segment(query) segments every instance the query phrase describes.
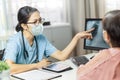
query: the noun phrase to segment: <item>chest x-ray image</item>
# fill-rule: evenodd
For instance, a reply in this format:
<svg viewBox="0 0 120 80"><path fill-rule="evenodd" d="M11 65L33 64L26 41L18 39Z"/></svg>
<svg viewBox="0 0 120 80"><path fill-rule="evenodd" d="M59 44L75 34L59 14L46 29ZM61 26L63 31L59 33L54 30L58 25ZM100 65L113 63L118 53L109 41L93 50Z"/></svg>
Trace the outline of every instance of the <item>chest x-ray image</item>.
<svg viewBox="0 0 120 80"><path fill-rule="evenodd" d="M84 43L84 48L88 49L99 50L107 48L109 48L108 44L104 41L103 36L102 22L102 19L97 19L99 20L95 19L88 19L90 20L86 20L86 24L85 29L88 30L92 28L93 28L95 29L91 32L92 34L92 36L93 38L89 40L87 38Z"/></svg>

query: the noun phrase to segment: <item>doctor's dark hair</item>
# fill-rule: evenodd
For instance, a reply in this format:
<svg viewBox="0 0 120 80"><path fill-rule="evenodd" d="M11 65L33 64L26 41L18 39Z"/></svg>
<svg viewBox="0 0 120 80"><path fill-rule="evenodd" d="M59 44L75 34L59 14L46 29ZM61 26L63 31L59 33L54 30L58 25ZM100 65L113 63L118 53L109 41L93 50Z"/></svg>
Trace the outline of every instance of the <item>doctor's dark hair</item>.
<svg viewBox="0 0 120 80"><path fill-rule="evenodd" d="M27 23L29 19L32 14L33 13L37 11L39 12L37 9L29 6L25 6L21 8L20 8L17 15L18 23L16 27L16 31L19 32L19 31L23 31L23 28L21 26L22 23L27 24Z"/></svg>
<svg viewBox="0 0 120 80"><path fill-rule="evenodd" d="M112 46L113 47L120 47L120 10L114 10L109 12L105 15L105 16L103 20L103 28L106 32L107 30L108 35L109 35Z"/></svg>

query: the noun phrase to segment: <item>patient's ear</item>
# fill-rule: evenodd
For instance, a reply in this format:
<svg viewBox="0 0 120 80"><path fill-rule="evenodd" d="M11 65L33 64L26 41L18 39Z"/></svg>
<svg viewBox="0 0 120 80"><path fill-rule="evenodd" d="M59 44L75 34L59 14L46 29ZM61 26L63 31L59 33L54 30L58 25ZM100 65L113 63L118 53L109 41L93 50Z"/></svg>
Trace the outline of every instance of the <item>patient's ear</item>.
<svg viewBox="0 0 120 80"><path fill-rule="evenodd" d="M110 44L110 38L108 33L106 32L108 31L103 31L103 37L106 43Z"/></svg>

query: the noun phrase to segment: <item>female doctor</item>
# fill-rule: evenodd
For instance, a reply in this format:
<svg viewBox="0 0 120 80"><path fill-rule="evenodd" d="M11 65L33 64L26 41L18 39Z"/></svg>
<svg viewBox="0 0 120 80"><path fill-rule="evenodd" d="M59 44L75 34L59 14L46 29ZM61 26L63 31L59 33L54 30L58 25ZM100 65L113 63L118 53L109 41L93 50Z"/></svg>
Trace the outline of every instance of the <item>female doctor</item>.
<svg viewBox="0 0 120 80"><path fill-rule="evenodd" d="M91 38L91 30L89 31L84 31L77 34L74 37L67 47L62 51L57 50L46 38L46 37L42 35L43 30L42 19L40 15L40 12L35 8L29 6L25 6L21 8L20 9L18 12L18 23L16 27L16 29L17 33L10 38L7 44L6 51L5 49L5 54L3 60L7 62L9 65L11 69L11 74L19 73L22 72L34 69L41 68L51 63L46 59L43 59L43 56L47 56L46 57L50 56L59 60L63 60L67 59L76 45L79 39L84 38Z"/></svg>

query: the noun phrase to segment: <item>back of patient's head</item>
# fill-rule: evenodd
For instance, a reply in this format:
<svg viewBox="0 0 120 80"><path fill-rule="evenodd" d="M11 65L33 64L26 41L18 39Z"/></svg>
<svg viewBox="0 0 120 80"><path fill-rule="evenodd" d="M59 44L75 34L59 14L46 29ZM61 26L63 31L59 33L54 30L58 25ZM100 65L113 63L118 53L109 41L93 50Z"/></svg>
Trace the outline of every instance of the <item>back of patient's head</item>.
<svg viewBox="0 0 120 80"><path fill-rule="evenodd" d="M25 6L21 8L20 8L17 15L18 23L16 27L16 31L19 32L17 31L22 31L23 30L21 26L22 22L23 24L27 24L27 23L29 19L32 14L33 13L37 11L39 12L37 9L29 6Z"/></svg>
<svg viewBox="0 0 120 80"><path fill-rule="evenodd" d="M113 10L115 11L111 11L107 13L106 14L103 20L103 28L106 32L107 31L108 34L110 38L110 41L112 45L112 47L120 47L120 10Z"/></svg>

